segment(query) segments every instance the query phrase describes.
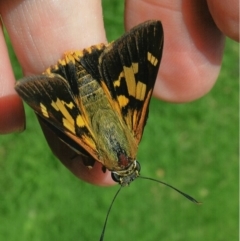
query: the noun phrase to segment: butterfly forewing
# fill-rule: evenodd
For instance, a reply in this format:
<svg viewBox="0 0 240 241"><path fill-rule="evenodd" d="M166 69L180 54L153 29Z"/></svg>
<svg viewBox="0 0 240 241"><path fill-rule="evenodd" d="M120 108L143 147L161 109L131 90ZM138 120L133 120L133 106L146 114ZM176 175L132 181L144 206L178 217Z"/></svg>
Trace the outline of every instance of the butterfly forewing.
<svg viewBox="0 0 240 241"><path fill-rule="evenodd" d="M15 86L16 90L19 94L35 111L39 116L47 121L50 125L54 127L54 132L56 133L56 129L73 139L76 144L73 150L76 150L79 145L89 152L94 158L97 158L96 147L92 136L89 130L79 107L78 102L71 90L69 83L59 75L55 74L51 74L46 76L45 75L26 77L20 82ZM66 142L63 135L61 135L60 139Z"/></svg>
<svg viewBox="0 0 240 241"><path fill-rule="evenodd" d="M149 102L153 89L158 71L162 53L163 41L163 32L161 24L159 21L148 21L134 28L119 39L114 42L107 48L103 52L100 57L99 63L100 73L102 78L103 86L106 86L112 97L112 101L117 102L121 112L121 116L127 124L130 131L133 131L137 142L140 141L147 116Z"/></svg>

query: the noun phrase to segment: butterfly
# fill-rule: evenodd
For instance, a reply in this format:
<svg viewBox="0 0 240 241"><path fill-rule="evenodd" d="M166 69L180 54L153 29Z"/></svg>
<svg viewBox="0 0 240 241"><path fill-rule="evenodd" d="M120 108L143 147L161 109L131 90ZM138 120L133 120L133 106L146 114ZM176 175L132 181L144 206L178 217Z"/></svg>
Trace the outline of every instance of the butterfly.
<svg viewBox="0 0 240 241"><path fill-rule="evenodd" d="M50 67L41 75L26 77L17 82L15 89L20 96L35 112L42 121L65 143L69 146L79 155L83 155L87 165L92 166L95 161L102 163L103 167L112 172L112 178L123 186L127 185L140 175L140 165L136 159L138 146L141 139L148 114L149 104L158 72L163 50L163 30L161 22L156 20L149 20L133 28L117 40L108 44L98 44L82 50L69 52L55 65Z"/></svg>
<svg viewBox="0 0 240 241"><path fill-rule="evenodd" d="M111 43L94 45L81 51L75 51L66 53L63 59L59 60L57 64L48 68L42 75L26 77L17 82L15 88L20 97L32 108L40 119L67 145L79 155L83 156L85 164L90 167L97 161L103 165L103 172L107 169L112 172L112 179L121 185L113 199L106 217L100 240L103 240L108 217L113 203L122 187L127 186L138 177L154 181L165 185L175 190L194 203L201 204L197 200L168 184L152 178L140 176L140 165L136 158L138 146L141 140L148 115L150 101L158 72L163 50L163 28L161 22L157 20L149 20L133 28L117 40Z"/></svg>

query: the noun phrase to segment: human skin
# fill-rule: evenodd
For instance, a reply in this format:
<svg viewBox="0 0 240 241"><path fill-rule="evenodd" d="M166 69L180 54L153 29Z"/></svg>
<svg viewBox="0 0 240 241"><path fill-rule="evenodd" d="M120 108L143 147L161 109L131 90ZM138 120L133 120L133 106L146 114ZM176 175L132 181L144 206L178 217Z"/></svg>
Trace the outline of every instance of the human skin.
<svg viewBox="0 0 240 241"><path fill-rule="evenodd" d="M227 1L207 0L194 1L190 0L174 1L160 0L125 0L125 26L127 30L148 19L160 19L164 29L164 47L162 60L154 91L154 96L165 101L181 103L192 101L205 95L213 86L217 79L221 66L223 54L225 35L239 42L239 35L238 0ZM67 5L64 0L44 0L40 1L34 0L1 0L0 5L0 12L3 23L9 34L14 50L23 70L24 75L40 74L49 66L56 63L62 56L64 52L71 50L80 50L95 44L107 42L103 23L101 1L97 0L69 0ZM25 130L25 116L22 102L14 90L15 81L3 33L1 30L0 37L0 51L1 55L0 66L0 133L5 134ZM91 171L81 163L82 157L71 158L75 155L72 150L58 139L44 124L40 123L49 145L56 156L77 176L83 180L98 185L113 185L110 172L103 173L101 163L96 163Z"/></svg>

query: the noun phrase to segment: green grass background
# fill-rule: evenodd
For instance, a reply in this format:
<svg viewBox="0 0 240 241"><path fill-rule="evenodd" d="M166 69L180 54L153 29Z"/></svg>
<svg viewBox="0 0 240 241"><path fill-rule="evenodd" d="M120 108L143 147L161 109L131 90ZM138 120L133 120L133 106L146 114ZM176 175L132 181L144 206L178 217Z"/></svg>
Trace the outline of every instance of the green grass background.
<svg viewBox="0 0 240 241"><path fill-rule="evenodd" d="M125 188L118 197L110 215L104 240L125 240L214 241L238 240L238 96L239 92L238 81L239 66L238 51L238 44L228 39L226 45L222 69L218 80L211 92L202 98L194 102L181 105L166 103L153 99L150 108L150 115L139 150L138 157L141 163L143 175L160 179L171 184L192 195L204 203L201 205L195 205L172 190L156 183L137 179L129 188ZM106 213L113 196L119 186L105 188L89 185L77 179L53 156L46 143L40 128L32 111L26 107L27 127L25 133L0 136L0 240L15 241L51 241L55 240L62 241L98 240L102 229ZM104 0L104 13L107 32L110 40L115 39L123 33L123 3L120 1ZM21 71L12 51L10 50L14 70L17 78L21 77Z"/></svg>

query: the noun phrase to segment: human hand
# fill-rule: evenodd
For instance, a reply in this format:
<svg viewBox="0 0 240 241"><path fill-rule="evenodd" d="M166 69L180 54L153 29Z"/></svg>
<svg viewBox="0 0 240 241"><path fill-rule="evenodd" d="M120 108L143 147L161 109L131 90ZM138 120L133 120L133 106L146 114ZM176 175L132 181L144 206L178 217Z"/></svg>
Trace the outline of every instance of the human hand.
<svg viewBox="0 0 240 241"><path fill-rule="evenodd" d="M126 0L125 21L127 30L148 19L158 19L162 21L164 32L164 50L158 78L155 86L154 95L159 98L172 102L186 102L199 98L208 92L215 83L221 66L224 44L224 34L238 41L238 2L234 0L226 2L208 1L209 8L205 1L193 1L189 0L181 1L171 4L167 1L154 1ZM94 0L85 1L73 0L67 2L61 1L41 1L13 0L0 2L1 15L12 42L14 48L25 75L39 74L62 57L63 53L70 50L82 49L89 46L106 41L102 17L101 2ZM8 133L23 129L25 124L22 102L13 89L15 82L2 33L0 37L0 49L1 55L0 74L1 89L0 104L0 133ZM80 162L81 157L72 159L75 154L41 123L44 133L53 152L75 175L88 182L100 185L108 185L113 183L108 171L105 175L101 169L101 164L96 163L91 171ZM214 24L212 17L218 26ZM222 34L219 29L223 30Z"/></svg>

